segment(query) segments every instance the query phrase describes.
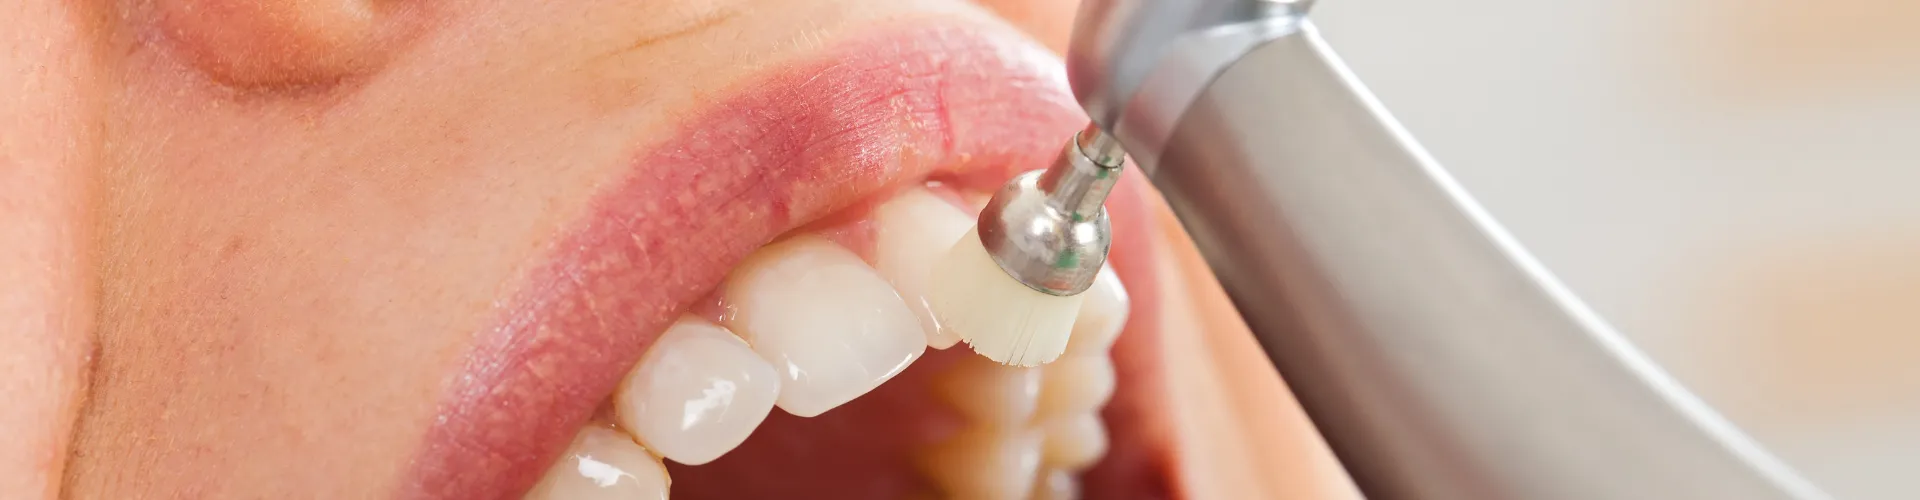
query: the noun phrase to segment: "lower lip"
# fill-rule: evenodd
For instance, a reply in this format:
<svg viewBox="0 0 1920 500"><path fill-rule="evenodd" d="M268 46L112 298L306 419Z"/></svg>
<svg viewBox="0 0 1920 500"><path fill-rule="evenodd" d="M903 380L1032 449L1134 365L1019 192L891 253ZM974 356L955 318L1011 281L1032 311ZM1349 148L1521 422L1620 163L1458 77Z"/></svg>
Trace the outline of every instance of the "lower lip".
<svg viewBox="0 0 1920 500"><path fill-rule="evenodd" d="M1085 119L1067 93L1057 58L1005 28L927 26L923 21L850 39L763 77L749 89L708 107L672 137L638 154L630 170L595 199L589 214L562 237L546 260L521 279L519 291L496 308L497 320L478 334L461 372L447 388L401 493L410 498L508 498L530 486L663 328L690 303L710 291L742 257L779 235L900 182L942 173L979 187L991 187L1016 173L1044 166Z"/></svg>

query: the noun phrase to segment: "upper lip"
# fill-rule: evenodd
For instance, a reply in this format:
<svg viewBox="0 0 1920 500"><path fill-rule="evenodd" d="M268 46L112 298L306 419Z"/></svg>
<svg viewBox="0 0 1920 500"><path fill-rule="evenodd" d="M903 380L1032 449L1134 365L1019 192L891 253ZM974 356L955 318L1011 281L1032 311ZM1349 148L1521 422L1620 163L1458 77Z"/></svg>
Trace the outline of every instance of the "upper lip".
<svg viewBox="0 0 1920 500"><path fill-rule="evenodd" d="M402 493L411 498L506 498L528 488L657 336L688 304L710 291L739 259L777 236L895 184L946 171L964 182L989 187L1020 171L1043 167L1085 119L1068 93L1055 57L1005 28L927 23L923 19L849 37L816 53L758 76L739 93L706 105L667 139L636 153L625 175L597 193L585 217L576 221L538 265L519 279L518 292L497 307L495 320L478 335L460 373L446 389Z"/></svg>

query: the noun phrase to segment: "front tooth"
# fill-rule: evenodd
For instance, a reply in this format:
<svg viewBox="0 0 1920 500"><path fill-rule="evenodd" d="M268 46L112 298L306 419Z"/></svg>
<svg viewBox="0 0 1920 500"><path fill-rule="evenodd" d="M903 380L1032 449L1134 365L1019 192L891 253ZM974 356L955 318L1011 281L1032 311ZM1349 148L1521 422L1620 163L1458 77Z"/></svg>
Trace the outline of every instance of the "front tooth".
<svg viewBox="0 0 1920 500"><path fill-rule="evenodd" d="M670 479L663 464L624 433L602 427L592 426L581 431L556 463L525 498L537 500L591 500L668 499Z"/></svg>
<svg viewBox="0 0 1920 500"><path fill-rule="evenodd" d="M1066 356L1043 368L1042 383L1038 412L1041 418L1095 412L1108 401L1114 391L1116 383L1114 370L1110 357L1103 356Z"/></svg>
<svg viewBox="0 0 1920 500"><path fill-rule="evenodd" d="M875 209L874 216L878 229L875 244L875 267L894 287L917 316L926 334L928 346L945 350L961 340L955 333L943 329L929 307L926 296L931 269L960 237L966 234L974 221L958 208L925 189L913 188L902 192Z"/></svg>
<svg viewBox="0 0 1920 500"><path fill-rule="evenodd" d="M1021 498L1030 492L1038 475L1040 464L1040 436L1031 430L1006 433L992 429L974 428L928 450L924 456L928 477L945 491L950 499L998 499Z"/></svg>
<svg viewBox="0 0 1920 500"><path fill-rule="evenodd" d="M779 391L779 377L773 366L759 356L742 340L722 327L691 317L683 318L663 333L623 382L614 399L618 423L656 453L682 464L697 465L712 461L742 443L771 410Z"/></svg>
<svg viewBox="0 0 1920 500"><path fill-rule="evenodd" d="M1089 412L1065 417L1059 417L1049 420L1043 427L1046 436L1043 445L1043 463L1052 468L1068 470L1081 470L1094 464L1106 451L1108 443L1104 425L1097 414Z"/></svg>
<svg viewBox="0 0 1920 500"><path fill-rule="evenodd" d="M1087 297L1083 303L1073 327L1066 353L1070 355L1105 355L1120 334L1128 317L1130 300L1122 284L1110 266L1103 266L1092 285L1085 293Z"/></svg>
<svg viewBox="0 0 1920 500"><path fill-rule="evenodd" d="M772 364L782 379L776 404L788 413L804 417L815 416L860 396L899 373L921 355L928 343L916 318L892 287L854 253L816 236L801 236L757 250L726 280L724 296L735 312L728 322L733 331L742 335L759 355Z"/></svg>
<svg viewBox="0 0 1920 500"><path fill-rule="evenodd" d="M934 381L934 388L940 397L977 425L1011 428L1028 425L1035 413L1041 386L1041 374L1038 368L1008 366L999 364L980 356L969 355L962 358Z"/></svg>

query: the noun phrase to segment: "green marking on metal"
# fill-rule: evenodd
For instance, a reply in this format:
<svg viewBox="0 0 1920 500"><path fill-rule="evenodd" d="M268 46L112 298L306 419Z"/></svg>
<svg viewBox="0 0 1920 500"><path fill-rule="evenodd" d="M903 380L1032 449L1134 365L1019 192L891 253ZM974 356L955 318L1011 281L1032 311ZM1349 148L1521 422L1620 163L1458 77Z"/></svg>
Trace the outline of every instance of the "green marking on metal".
<svg viewBox="0 0 1920 500"><path fill-rule="evenodd" d="M1077 267L1079 259L1078 254L1070 252L1059 254L1053 267L1060 269L1067 269Z"/></svg>

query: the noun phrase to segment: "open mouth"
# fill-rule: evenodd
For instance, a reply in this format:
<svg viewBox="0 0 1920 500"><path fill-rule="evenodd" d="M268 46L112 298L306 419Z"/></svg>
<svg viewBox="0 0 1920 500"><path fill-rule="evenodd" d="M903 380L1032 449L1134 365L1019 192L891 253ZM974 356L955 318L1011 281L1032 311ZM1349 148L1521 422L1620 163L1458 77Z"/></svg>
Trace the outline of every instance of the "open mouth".
<svg viewBox="0 0 1920 500"><path fill-rule="evenodd" d="M1044 368L1005 368L973 355L931 320L925 305L926 272L970 225L983 196L1017 172L1043 167L1084 119L1065 91L1057 59L1029 43L969 27L876 30L756 80L752 88L708 106L673 138L649 146L635 160L648 172L604 186L587 214L522 281L447 390L406 492L413 497L478 498L666 498L710 498L797 496L805 498L1066 498L1112 486L1133 496L1165 497L1168 481L1150 419L1128 418L1153 397L1152 391L1128 385L1158 368L1137 360L1115 363L1111 349L1152 336L1138 327L1120 335L1132 309L1150 306L1152 298L1128 296L1122 284L1151 279L1146 268L1122 265L1143 246L1121 235L1113 252L1118 273L1106 273L1082 310L1068 356ZM1116 234L1142 227L1137 189L1123 189L1111 200Z"/></svg>
<svg viewBox="0 0 1920 500"><path fill-rule="evenodd" d="M1034 370L990 365L925 321L923 273L967 226L985 194L1016 174L1047 166L1087 120L1066 90L1061 61L995 11L1017 0L562 2L271 2L260 6L186 0L75 13L71 22L102 22L73 53L99 76L74 119L100 198L70 236L95 247L93 349L57 487L70 498L524 498L682 497L938 498L1355 498L1350 485L1153 191L1133 173L1113 191L1111 275L1086 307L1068 358ZM305 55L336 50L350 53L318 63Z"/></svg>

